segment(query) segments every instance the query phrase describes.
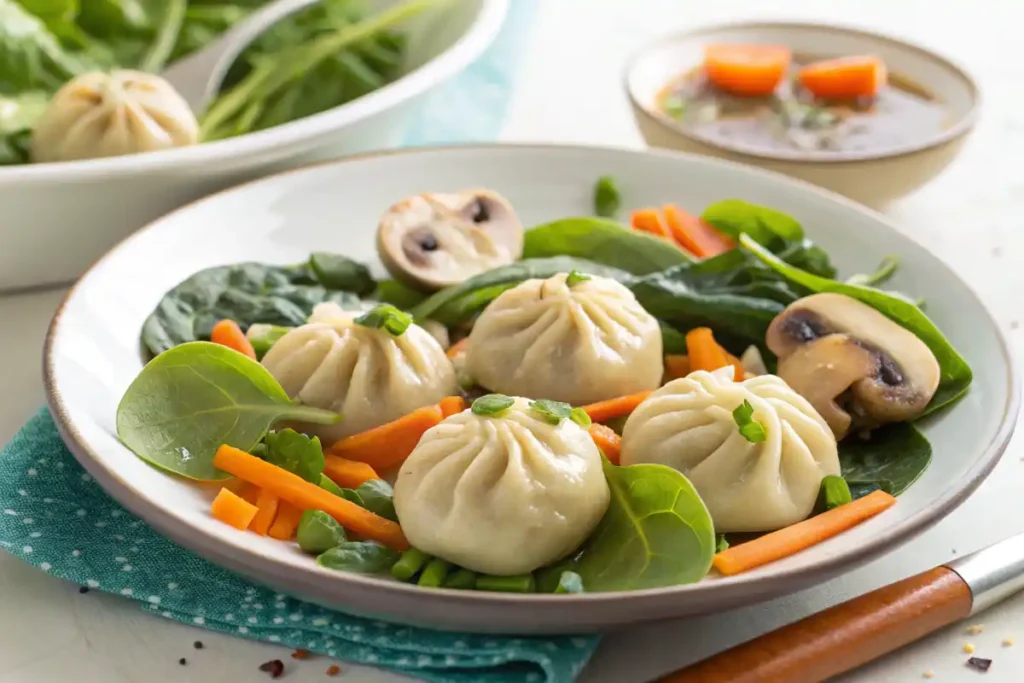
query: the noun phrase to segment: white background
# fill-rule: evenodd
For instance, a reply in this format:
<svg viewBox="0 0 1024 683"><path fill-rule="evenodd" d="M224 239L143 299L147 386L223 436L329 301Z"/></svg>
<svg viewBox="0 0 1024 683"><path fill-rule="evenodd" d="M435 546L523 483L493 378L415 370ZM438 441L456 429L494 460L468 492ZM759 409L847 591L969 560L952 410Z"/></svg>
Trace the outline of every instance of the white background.
<svg viewBox="0 0 1024 683"><path fill-rule="evenodd" d="M671 30L723 19L798 18L850 23L903 36L942 51L965 66L980 79L986 101L981 122L960 159L943 177L888 212L903 229L944 258L983 295L1019 348L1024 246L1024 65L1020 58L1024 5L1010 0L772 0L539 0L541 5L503 138L512 141L550 141L642 146L620 87L624 60L645 41ZM0 552L0 683L45 683L71 679L78 683L259 681L266 677L255 668L275 656L286 660L293 683L324 681L325 660L294 663L278 648L201 631L142 614L135 603L95 593L80 596L75 589ZM912 574L1024 530L1024 451L1017 437L993 475L970 500L939 525L889 557L829 584L774 602L683 623L657 624L608 637L582 679L586 683L638 683L826 606ZM843 679L843 683L892 683L920 680L927 669L935 671L935 681L1019 682L1024 665L1024 595L971 621L987 625L982 635L967 636L964 624L951 628ZM40 347L46 325L63 292L48 292L0 300L0 443L6 442L44 400L40 377ZM969 641L995 662L985 678L964 666L963 644ZM343 681L377 683L405 680L388 674L346 666ZM202 652L192 650L191 643L199 637L207 646ZM999 645L1004 638L1018 638L1020 644L1007 648ZM176 664L182 655L190 660L186 668Z"/></svg>

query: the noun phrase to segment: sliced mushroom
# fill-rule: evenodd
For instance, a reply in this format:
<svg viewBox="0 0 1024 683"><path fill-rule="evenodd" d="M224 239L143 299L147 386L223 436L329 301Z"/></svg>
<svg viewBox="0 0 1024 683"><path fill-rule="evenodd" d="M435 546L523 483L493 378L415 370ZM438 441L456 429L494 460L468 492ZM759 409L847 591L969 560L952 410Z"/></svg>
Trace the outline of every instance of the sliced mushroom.
<svg viewBox="0 0 1024 683"><path fill-rule="evenodd" d="M393 277L417 288L431 291L457 284L470 277L499 266L511 263L521 256L523 247L523 227L511 204L497 192L485 189L468 189L453 193L424 193L408 197L390 208L383 216L378 227L377 242L380 258Z"/></svg>
<svg viewBox="0 0 1024 683"><path fill-rule="evenodd" d="M838 440L852 428L870 429L884 423L908 420L921 413L934 395L940 380L940 365L931 350L915 335L869 306L845 295L824 293L800 299L789 306L772 321L767 334L766 344L779 358L778 375L812 403L829 424Z"/></svg>

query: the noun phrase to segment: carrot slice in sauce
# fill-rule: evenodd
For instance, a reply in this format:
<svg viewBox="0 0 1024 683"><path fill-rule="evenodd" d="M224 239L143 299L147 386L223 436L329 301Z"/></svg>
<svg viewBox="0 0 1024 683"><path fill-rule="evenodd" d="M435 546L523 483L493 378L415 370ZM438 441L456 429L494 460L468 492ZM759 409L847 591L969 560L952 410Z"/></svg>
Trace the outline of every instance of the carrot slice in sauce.
<svg viewBox="0 0 1024 683"><path fill-rule="evenodd" d="M719 89L736 95L756 97L766 96L773 93L785 76L791 61L791 51L785 46L767 45L717 44L705 46L704 70L709 81Z"/></svg>
<svg viewBox="0 0 1024 683"><path fill-rule="evenodd" d="M865 55L846 57L822 61L811 64L800 70L799 79L801 86L818 98L830 100L848 100L860 97L873 97L887 82L888 73L884 62L876 56Z"/></svg>

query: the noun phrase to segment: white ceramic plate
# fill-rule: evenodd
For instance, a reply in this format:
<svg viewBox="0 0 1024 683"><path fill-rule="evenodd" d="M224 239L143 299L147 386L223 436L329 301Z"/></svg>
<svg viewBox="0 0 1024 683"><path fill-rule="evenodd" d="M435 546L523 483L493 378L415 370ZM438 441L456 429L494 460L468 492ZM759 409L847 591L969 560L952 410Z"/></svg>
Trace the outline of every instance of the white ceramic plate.
<svg viewBox="0 0 1024 683"><path fill-rule="evenodd" d="M811 186L760 171L702 157L579 147L494 146L422 150L371 156L294 171L230 190L180 209L133 235L96 264L74 288L52 322L45 350L45 376L50 405L66 441L81 463L112 496L170 538L214 561L278 589L331 607L412 623L479 631L544 633L599 630L636 621L710 612L794 591L850 569L895 548L950 512L974 490L997 462L1014 428L1019 390L1009 351L997 326L979 299L947 266L874 213ZM976 376L968 397L923 427L934 448L933 464L893 508L855 529L793 557L732 578L710 578L698 584L654 590L574 596L510 595L423 589L387 580L323 570L292 546L233 529L209 517L210 492L149 467L120 444L115 435L115 410L120 396L141 368L140 327L165 291L200 268L245 260L290 263L306 259L310 250L333 250L375 262L374 233L379 214L395 200L418 191L490 186L508 195L527 225L566 216L590 214L593 181L601 173L618 177L628 209L672 201L697 210L716 199L741 198L790 212L827 249L845 274L871 268L886 254L898 254L903 264L892 286L928 297L928 312L972 365Z"/></svg>

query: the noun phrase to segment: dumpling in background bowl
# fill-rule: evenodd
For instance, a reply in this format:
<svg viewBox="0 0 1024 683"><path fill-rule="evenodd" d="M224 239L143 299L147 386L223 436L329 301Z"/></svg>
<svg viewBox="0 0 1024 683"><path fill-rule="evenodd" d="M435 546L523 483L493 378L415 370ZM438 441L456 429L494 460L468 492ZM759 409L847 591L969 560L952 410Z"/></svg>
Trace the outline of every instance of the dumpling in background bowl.
<svg viewBox="0 0 1024 683"><path fill-rule="evenodd" d="M466 372L475 382L489 390L507 394L549 399L581 405L657 388L663 375L662 341L659 323L637 301L631 291L612 279L573 272L558 274L545 280L531 279L501 294L481 314L470 335L466 356Z"/></svg>

